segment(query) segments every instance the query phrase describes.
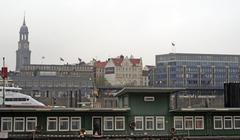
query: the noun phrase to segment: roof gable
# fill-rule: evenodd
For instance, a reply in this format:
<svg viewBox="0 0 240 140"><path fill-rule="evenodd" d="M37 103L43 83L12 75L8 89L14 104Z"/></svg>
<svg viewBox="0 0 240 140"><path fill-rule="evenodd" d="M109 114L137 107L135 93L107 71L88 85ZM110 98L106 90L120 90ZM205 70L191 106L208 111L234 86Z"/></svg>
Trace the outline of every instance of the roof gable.
<svg viewBox="0 0 240 140"><path fill-rule="evenodd" d="M141 63L141 59L139 58L129 58L131 59L121 57L119 58L112 58L112 60L115 66L121 66L124 59L125 61L126 59L130 61L132 65L133 64L134 66L140 64Z"/></svg>
<svg viewBox="0 0 240 140"><path fill-rule="evenodd" d="M108 62L104 62L98 61L95 63L95 67L98 68L105 68L105 67L107 63Z"/></svg>

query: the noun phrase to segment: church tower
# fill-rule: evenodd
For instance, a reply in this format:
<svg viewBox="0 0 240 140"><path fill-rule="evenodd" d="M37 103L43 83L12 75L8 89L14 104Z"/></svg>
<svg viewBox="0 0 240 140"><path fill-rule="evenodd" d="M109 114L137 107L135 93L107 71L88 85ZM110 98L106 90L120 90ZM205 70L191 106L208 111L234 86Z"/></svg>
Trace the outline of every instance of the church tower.
<svg viewBox="0 0 240 140"><path fill-rule="evenodd" d="M16 52L16 71L20 71L21 66L26 65L30 65L31 55L31 51L29 49L29 45L28 36L29 32L28 31L28 27L26 25L25 21L25 17L24 15L23 25L21 26L19 34L18 49Z"/></svg>

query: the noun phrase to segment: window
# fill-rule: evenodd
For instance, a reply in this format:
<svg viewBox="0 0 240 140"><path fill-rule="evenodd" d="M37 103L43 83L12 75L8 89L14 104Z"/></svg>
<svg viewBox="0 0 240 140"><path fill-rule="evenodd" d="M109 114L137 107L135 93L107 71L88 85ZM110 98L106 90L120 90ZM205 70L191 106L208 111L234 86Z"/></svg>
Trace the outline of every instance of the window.
<svg viewBox="0 0 240 140"><path fill-rule="evenodd" d="M2 124L1 127L1 131L6 132L11 132L12 130L12 118L10 117L2 117L1 120Z"/></svg>
<svg viewBox="0 0 240 140"><path fill-rule="evenodd" d="M222 117L223 116L214 116L214 129L222 129L223 128Z"/></svg>
<svg viewBox="0 0 240 140"><path fill-rule="evenodd" d="M143 130L143 117L135 117L135 130Z"/></svg>
<svg viewBox="0 0 240 140"><path fill-rule="evenodd" d="M144 101L148 102L153 101L155 101L155 97L151 96L145 96L144 99Z"/></svg>
<svg viewBox="0 0 240 140"><path fill-rule="evenodd" d="M165 120L163 116L157 116L156 119L156 130L164 130L165 128Z"/></svg>
<svg viewBox="0 0 240 140"><path fill-rule="evenodd" d="M59 131L68 131L69 129L69 118L67 117L59 117Z"/></svg>
<svg viewBox="0 0 240 140"><path fill-rule="evenodd" d="M185 128L186 130L190 130L193 129L193 117L191 116L185 116L184 118Z"/></svg>
<svg viewBox="0 0 240 140"><path fill-rule="evenodd" d="M148 130L154 130L154 117L150 116L146 117L145 118L145 129Z"/></svg>
<svg viewBox="0 0 240 140"><path fill-rule="evenodd" d="M198 130L204 129L204 117L202 116L195 116L195 129Z"/></svg>
<svg viewBox="0 0 240 140"><path fill-rule="evenodd" d="M115 117L115 130L125 130L125 117Z"/></svg>
<svg viewBox="0 0 240 140"><path fill-rule="evenodd" d="M224 129L232 129L233 128L232 123L232 116L224 116Z"/></svg>
<svg viewBox="0 0 240 140"><path fill-rule="evenodd" d="M26 117L26 131L35 131L37 124L37 117Z"/></svg>
<svg viewBox="0 0 240 140"><path fill-rule="evenodd" d="M113 117L104 117L104 130L108 131L113 130Z"/></svg>
<svg viewBox="0 0 240 140"><path fill-rule="evenodd" d="M182 130L183 128L183 117L179 116L175 116L174 119L174 128L177 130Z"/></svg>
<svg viewBox="0 0 240 140"><path fill-rule="evenodd" d="M234 129L240 129L240 116L234 116Z"/></svg>
<svg viewBox="0 0 240 140"><path fill-rule="evenodd" d="M47 131L57 131L57 117L48 117L47 120Z"/></svg>
<svg viewBox="0 0 240 140"><path fill-rule="evenodd" d="M25 124L25 118L23 117L14 117L14 131L17 132L23 132L25 128L24 126Z"/></svg>
<svg viewBox="0 0 240 140"><path fill-rule="evenodd" d="M81 128L81 117L71 117L71 131L79 131Z"/></svg>

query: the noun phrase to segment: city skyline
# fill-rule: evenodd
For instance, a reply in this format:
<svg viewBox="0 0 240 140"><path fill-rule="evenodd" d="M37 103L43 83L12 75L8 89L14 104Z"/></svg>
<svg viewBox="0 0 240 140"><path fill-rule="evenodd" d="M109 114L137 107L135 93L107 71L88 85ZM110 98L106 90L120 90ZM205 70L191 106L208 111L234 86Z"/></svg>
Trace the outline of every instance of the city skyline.
<svg viewBox="0 0 240 140"><path fill-rule="evenodd" d="M115 57L122 54L126 56L142 57L144 65L149 64L155 64L155 55L172 52L172 41L176 46L176 52L230 54L239 54L240 51L238 39L240 32L239 22L240 22L238 6L240 2L236 1L194 1L186 0L179 2L177 0L165 1L157 1L153 0L149 1L75 1L68 1L64 0L58 1L54 0L50 1L45 0L39 1L21 0L23 1L12 0L8 1L1 1L0 4L4 5L0 10L1 23L0 30L2 31L0 43L1 48L0 57L6 57L6 64L11 70L15 70L16 58L16 54L19 31L23 21L24 11L26 11L26 23L29 29L29 38L32 64L49 64L78 63L78 57L84 61L88 62L93 58L104 61L111 57ZM60 61L60 57L64 58L64 62Z"/></svg>

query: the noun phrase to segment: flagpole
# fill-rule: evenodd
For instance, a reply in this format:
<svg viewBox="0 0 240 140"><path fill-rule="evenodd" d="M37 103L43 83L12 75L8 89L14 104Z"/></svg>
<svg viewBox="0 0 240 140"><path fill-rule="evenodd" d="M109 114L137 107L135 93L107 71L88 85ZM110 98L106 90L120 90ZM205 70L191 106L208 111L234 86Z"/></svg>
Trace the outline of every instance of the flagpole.
<svg viewBox="0 0 240 140"><path fill-rule="evenodd" d="M43 56L41 58L41 64L43 64L43 60L46 58Z"/></svg>
<svg viewBox="0 0 240 140"><path fill-rule="evenodd" d="M176 50L175 43L172 42L171 44L172 46L172 53L176 53Z"/></svg>

